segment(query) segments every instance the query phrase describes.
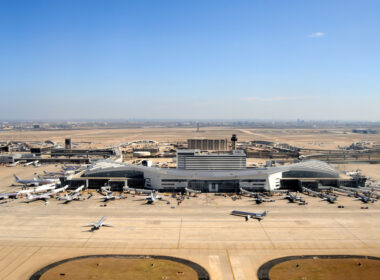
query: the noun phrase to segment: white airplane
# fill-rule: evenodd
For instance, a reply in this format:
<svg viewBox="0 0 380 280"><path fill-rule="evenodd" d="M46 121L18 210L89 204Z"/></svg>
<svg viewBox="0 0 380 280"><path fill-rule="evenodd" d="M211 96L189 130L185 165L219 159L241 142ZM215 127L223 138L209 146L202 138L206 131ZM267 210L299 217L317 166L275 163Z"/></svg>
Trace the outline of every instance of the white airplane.
<svg viewBox="0 0 380 280"><path fill-rule="evenodd" d="M103 202L106 202L110 200L114 200L117 198L113 195L112 191L109 190L105 191L105 194L103 193L104 189L103 190L104 186L103 188L102 186L101 191L98 191L99 194L103 197L98 199L103 199Z"/></svg>
<svg viewBox="0 0 380 280"><path fill-rule="evenodd" d="M247 221L251 218L258 219L256 220L260 221L267 215L268 211L265 211L261 213L249 212L234 210L230 213L232 214L230 215L241 216L245 217L246 222Z"/></svg>
<svg viewBox="0 0 380 280"><path fill-rule="evenodd" d="M128 192L129 192L129 193L133 191L137 194L151 194L152 192L152 190L142 189L135 188L123 187L123 191Z"/></svg>
<svg viewBox="0 0 380 280"><path fill-rule="evenodd" d="M98 230L99 228L103 226L108 227L112 227L112 225L105 223L104 222L106 218L106 216L104 216L97 222L91 223L85 226L86 227L91 227L90 231Z"/></svg>
<svg viewBox="0 0 380 280"><path fill-rule="evenodd" d="M112 200L120 199L124 199L128 198L125 196L119 195L121 196L114 196L112 192L110 191L109 190L106 194L100 193L103 197L99 199L103 199L103 202L106 202Z"/></svg>
<svg viewBox="0 0 380 280"><path fill-rule="evenodd" d="M8 167L14 167L20 163L19 161L15 161L15 162L8 165Z"/></svg>
<svg viewBox="0 0 380 280"><path fill-rule="evenodd" d="M158 195L157 191L153 190L155 191L150 191L150 195L146 196L141 199L134 200L137 201L146 201L145 205L146 204L152 204L156 201L158 200L162 200L162 197L159 195Z"/></svg>
<svg viewBox="0 0 380 280"><path fill-rule="evenodd" d="M47 200L58 193L64 191L69 187L67 186L64 187L55 189L47 193L45 193L38 195L32 195L31 193L27 193L27 197L28 201L27 201L28 203L33 201L42 200L48 203ZM41 186L45 188L45 190L47 189L46 186Z"/></svg>
<svg viewBox="0 0 380 280"><path fill-rule="evenodd" d="M39 163L39 162L37 159L36 161L28 162L24 164L25 167L31 165L37 166Z"/></svg>
<svg viewBox="0 0 380 280"><path fill-rule="evenodd" d="M80 186L76 189L72 192L74 193L78 193L81 192L84 188L86 186L82 185Z"/></svg>
<svg viewBox="0 0 380 280"><path fill-rule="evenodd" d="M55 183L51 183L53 184L49 184L36 187L32 189L22 190L17 193L21 195L26 194L39 193L48 191L53 190L55 189L56 185Z"/></svg>
<svg viewBox="0 0 380 280"><path fill-rule="evenodd" d="M86 167L86 165L78 165L80 166L72 165L64 165L60 168L65 171L76 171L80 169L82 169Z"/></svg>
<svg viewBox="0 0 380 280"><path fill-rule="evenodd" d="M193 193L194 195L195 196L200 193L202 192L200 190L196 190L189 188L186 187L185 190L189 195Z"/></svg>
<svg viewBox="0 0 380 280"><path fill-rule="evenodd" d="M28 186L36 186L48 184L54 183L58 183L60 182L59 179L35 179L35 178L31 180L23 180L19 178L15 173L14 175L15 181L20 184Z"/></svg>
<svg viewBox="0 0 380 280"><path fill-rule="evenodd" d="M240 187L240 191L242 194L246 194L252 197L254 197L256 193L246 190L245 189Z"/></svg>
<svg viewBox="0 0 380 280"><path fill-rule="evenodd" d="M51 196L49 193L46 193L38 195L32 195L29 193L27 197L27 199L26 203L29 203L35 201L42 200L46 203L44 204L48 204L48 199L52 197Z"/></svg>
<svg viewBox="0 0 380 280"><path fill-rule="evenodd" d="M149 196L145 197L146 203L149 204L153 204L156 200L160 200L163 198L157 194L157 191L153 191Z"/></svg>
<svg viewBox="0 0 380 280"><path fill-rule="evenodd" d="M10 193L0 193L0 200L5 200L11 198L17 198L18 194L18 192L14 192Z"/></svg>
<svg viewBox="0 0 380 280"><path fill-rule="evenodd" d="M54 195L55 194L65 191L68 187L68 184L67 186L55 189L50 192L50 194Z"/></svg>
<svg viewBox="0 0 380 280"><path fill-rule="evenodd" d="M74 174L74 171L57 172L52 172L42 171L44 172L44 176L66 176L72 174Z"/></svg>
<svg viewBox="0 0 380 280"><path fill-rule="evenodd" d="M74 191L71 195L67 195L63 198L57 198L60 200L66 200L62 203L66 204L74 200L79 200L81 197L81 193L79 193L83 190L84 186L85 185L83 185L79 187L75 190Z"/></svg>
<svg viewBox="0 0 380 280"><path fill-rule="evenodd" d="M52 182L50 183L58 183L56 184L60 183L60 179L55 176L48 177L44 176L46 177L42 177L39 175L37 175L37 178L41 180L48 180Z"/></svg>
<svg viewBox="0 0 380 280"><path fill-rule="evenodd" d="M71 195L69 195L65 194L67 195L63 198L58 198L61 200L66 200L62 203L67 204L72 201L75 200L80 200L81 194L79 193L75 193Z"/></svg>
<svg viewBox="0 0 380 280"><path fill-rule="evenodd" d="M350 171L346 172L346 175L349 176L353 177L356 176L360 175L360 170L358 169L355 171Z"/></svg>
<svg viewBox="0 0 380 280"><path fill-rule="evenodd" d="M253 200L257 203L255 204L260 204L264 202L273 202L276 200L268 199L267 199L258 193L253 192L243 189L245 188L240 188L240 192L244 194L246 194L253 198Z"/></svg>

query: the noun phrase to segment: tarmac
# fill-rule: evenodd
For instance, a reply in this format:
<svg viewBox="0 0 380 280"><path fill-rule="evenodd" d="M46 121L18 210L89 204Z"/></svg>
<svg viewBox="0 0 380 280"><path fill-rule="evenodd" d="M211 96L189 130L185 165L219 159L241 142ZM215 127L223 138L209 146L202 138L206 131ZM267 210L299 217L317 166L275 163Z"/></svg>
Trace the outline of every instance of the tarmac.
<svg viewBox="0 0 380 280"><path fill-rule="evenodd" d="M309 204L304 206L288 203L282 196L274 197L276 201L258 205L250 198L244 197L235 201L228 197L203 194L185 200L178 206L177 201L169 196L164 196L165 201L160 201L152 205L144 205L139 196L127 195L127 199L111 201L104 207L97 194L85 201L74 201L66 205L55 199L51 199L48 205L41 201L23 204L24 199L15 200L8 203L0 204L0 279L29 279L32 274L44 266L63 259L86 255L103 254L163 255L187 259L200 265L208 271L212 279L257 279L257 271L260 266L271 259L295 255L307 255L344 254L380 257L380 201L366 205L352 198L340 195L336 204L330 204L317 198L302 195ZM54 170L46 167L0 167L0 192L10 192L18 187L8 187L12 181L11 175L16 172L22 178L42 170ZM269 211L269 215L260 222L253 219L246 222L244 218L229 215L232 210L242 210L256 212ZM97 221L103 216L107 216L107 220L113 227L105 227L90 233L84 225ZM346 208L336 208L343 204ZM367 205L370 209L360 209Z"/></svg>

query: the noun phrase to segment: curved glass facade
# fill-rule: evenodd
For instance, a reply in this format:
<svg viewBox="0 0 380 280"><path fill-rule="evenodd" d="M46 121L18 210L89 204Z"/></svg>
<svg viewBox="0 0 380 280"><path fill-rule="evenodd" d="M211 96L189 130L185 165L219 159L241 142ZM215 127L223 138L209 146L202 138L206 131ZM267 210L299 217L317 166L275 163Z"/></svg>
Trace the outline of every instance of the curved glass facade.
<svg viewBox="0 0 380 280"><path fill-rule="evenodd" d="M294 170L290 170L292 171L287 171L283 172L282 177L285 178L335 178L339 177L335 174L332 174L327 172L317 171L308 171Z"/></svg>
<svg viewBox="0 0 380 280"><path fill-rule="evenodd" d="M142 178L144 177L144 173L141 171L131 170L127 170L123 169L125 170L110 170L98 171L84 174L83 177L114 177L133 178Z"/></svg>

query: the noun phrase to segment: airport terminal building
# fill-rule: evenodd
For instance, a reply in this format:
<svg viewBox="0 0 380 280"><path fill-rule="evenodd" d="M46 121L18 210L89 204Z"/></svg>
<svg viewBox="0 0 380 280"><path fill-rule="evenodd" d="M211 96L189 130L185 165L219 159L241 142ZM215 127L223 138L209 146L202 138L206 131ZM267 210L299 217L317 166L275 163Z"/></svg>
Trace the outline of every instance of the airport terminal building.
<svg viewBox="0 0 380 280"><path fill-rule="evenodd" d="M303 162L275 167L259 168L246 168L246 157L243 151L237 151L209 154L211 153L203 153L198 150L179 150L177 153L177 168L162 168L128 164L106 160L99 161L90 166L81 175L81 179L87 178L93 182L97 179L121 180L130 187L142 187L164 191L179 191L189 188L206 192L234 192L238 191L240 187L250 190L257 191L269 191L280 189L283 181L290 181L300 179L322 178L326 180L337 180L339 177L339 172L331 166L324 162L312 160Z"/></svg>

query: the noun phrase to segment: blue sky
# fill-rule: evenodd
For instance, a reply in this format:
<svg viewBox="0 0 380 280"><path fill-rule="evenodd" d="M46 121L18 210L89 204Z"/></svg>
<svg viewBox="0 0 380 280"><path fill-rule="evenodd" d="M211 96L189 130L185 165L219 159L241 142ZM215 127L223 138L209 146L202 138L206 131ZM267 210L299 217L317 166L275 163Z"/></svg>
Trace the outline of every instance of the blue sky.
<svg viewBox="0 0 380 280"><path fill-rule="evenodd" d="M231 1L216 0L161 1L72 1L68 0L30 1L4 1L0 2L0 89L1 103L0 119L30 118L34 119L119 118L259 119L380 120L380 1L323 1L275 1L271 0Z"/></svg>

